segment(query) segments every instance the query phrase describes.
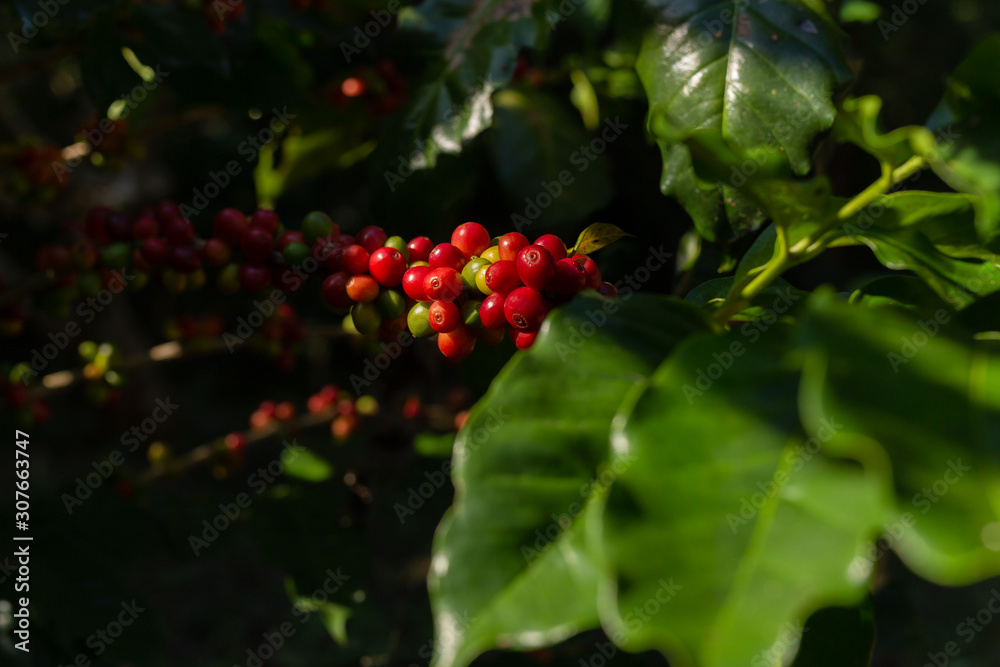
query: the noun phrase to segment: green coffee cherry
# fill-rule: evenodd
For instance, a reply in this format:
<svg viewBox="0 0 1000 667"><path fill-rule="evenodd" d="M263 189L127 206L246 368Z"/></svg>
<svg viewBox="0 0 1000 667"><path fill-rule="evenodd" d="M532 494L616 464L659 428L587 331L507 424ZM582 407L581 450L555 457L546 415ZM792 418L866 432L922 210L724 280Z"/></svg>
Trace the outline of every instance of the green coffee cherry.
<svg viewBox="0 0 1000 667"><path fill-rule="evenodd" d="M359 333L366 335L372 335L378 332L382 319L377 306L374 302L364 302L362 303L356 303L351 309L351 316L355 327Z"/></svg>
<svg viewBox="0 0 1000 667"><path fill-rule="evenodd" d="M407 325L410 333L419 338L432 336L435 332L431 327L429 317L429 305L418 301L410 310L407 316Z"/></svg>
<svg viewBox="0 0 1000 667"><path fill-rule="evenodd" d="M474 258L466 263L462 270L462 279L466 289L474 290L478 289L476 281L477 275L484 267L488 266L492 263L483 258Z"/></svg>
<svg viewBox="0 0 1000 667"><path fill-rule="evenodd" d="M321 211L312 211L304 217L302 225L302 233L308 243L314 243L319 237L331 235L333 231L333 222L326 214Z"/></svg>
<svg viewBox="0 0 1000 667"><path fill-rule="evenodd" d="M409 252L406 241L402 237L397 235L398 236L392 236L387 239L385 243L385 247L394 248L400 252L408 262L409 260Z"/></svg>
<svg viewBox="0 0 1000 667"><path fill-rule="evenodd" d="M406 304L405 299L401 293L396 290L390 289L382 289L375 301L379 313L387 319L395 319L400 317L406 313Z"/></svg>

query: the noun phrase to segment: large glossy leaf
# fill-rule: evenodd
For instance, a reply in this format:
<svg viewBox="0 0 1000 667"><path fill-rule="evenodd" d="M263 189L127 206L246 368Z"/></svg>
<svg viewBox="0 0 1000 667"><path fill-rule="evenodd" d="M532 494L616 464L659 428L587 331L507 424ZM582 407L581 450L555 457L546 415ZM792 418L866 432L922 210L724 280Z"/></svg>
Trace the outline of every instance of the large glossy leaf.
<svg viewBox="0 0 1000 667"><path fill-rule="evenodd" d="M856 455L878 469L895 491L897 514L890 523L891 544L911 567L923 577L942 583L961 584L1000 574L1000 355L987 344L949 339L942 329L952 315L942 308L934 319L896 318L885 312L849 307L830 298L815 300L800 329L800 340L808 351L800 406L805 424L817 429L820 416L833 415L844 425L828 446L856 450ZM860 571L871 566L871 561L861 560L852 567Z"/></svg>
<svg viewBox="0 0 1000 667"><path fill-rule="evenodd" d="M430 64L426 78L414 91L409 105L387 138L388 156L416 154L408 161L413 169L433 168L439 154L453 154L461 151L464 143L490 127L493 121L492 93L510 82L519 50L536 45L548 32L543 16L545 2L537 0L429 0L418 7L406 7L400 12L398 25L402 38L415 41L417 50Z"/></svg>
<svg viewBox="0 0 1000 667"><path fill-rule="evenodd" d="M674 665L727 666L745 664L779 664L793 652L808 614L823 604L855 604L865 592L865 577L850 576L849 567L887 512L873 479L855 464L826 457L823 444L838 427L839 415L829 413L826 432L807 442L795 408L799 389L798 358L786 352L788 328L779 324L752 338L735 331L723 337L697 337L682 344L654 375L648 388L633 393L634 408L616 423L612 439L617 454L635 457L637 463L619 476L608 497L603 525L606 561L613 577L601 605L605 630L628 650L661 649ZM662 590L670 582L680 587L668 601Z"/></svg>
<svg viewBox="0 0 1000 667"><path fill-rule="evenodd" d="M677 196L702 229L714 227L722 210L718 186L713 198L697 191L698 185L685 175L691 156L675 146L677 138L697 129L716 129L737 151L762 146L780 148L792 169L801 175L810 170L809 145L817 133L830 127L835 117L834 93L851 78L842 54L842 34L826 15L820 3L778 0L762 3L731 0L661 0L649 3L657 14L657 25L647 34L636 66L650 102L650 128L664 152L664 172L660 189Z"/></svg>
<svg viewBox="0 0 1000 667"><path fill-rule="evenodd" d="M594 482L600 465L608 461L610 423L625 393L648 375L679 340L706 327L693 306L667 298L637 294L625 302L609 302L582 296L551 314L532 349L515 357L496 378L486 396L475 407L456 441L453 472L457 499L436 536L430 581L437 633L436 666L465 665L484 650L495 647L527 648L553 642L598 624L596 605L598 572L577 527L592 510L584 508L602 484Z"/></svg>
<svg viewBox="0 0 1000 667"><path fill-rule="evenodd" d="M607 159L584 151L592 139L577 117L550 95L509 90L495 94L495 124L491 143L494 168L511 203L513 229L524 232L529 225L576 221L608 203L611 197L611 177ZM629 128L611 118L605 125L610 130L606 135L614 140Z"/></svg>

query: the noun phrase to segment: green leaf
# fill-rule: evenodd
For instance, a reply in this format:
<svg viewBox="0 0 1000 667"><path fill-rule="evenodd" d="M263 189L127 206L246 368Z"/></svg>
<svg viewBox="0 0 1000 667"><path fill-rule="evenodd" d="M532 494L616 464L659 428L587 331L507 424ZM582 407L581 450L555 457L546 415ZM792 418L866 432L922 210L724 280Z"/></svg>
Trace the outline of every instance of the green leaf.
<svg viewBox="0 0 1000 667"><path fill-rule="evenodd" d="M633 236L614 225L606 223L593 223L581 232L577 239L575 246L570 250L568 254L587 254L597 251L626 236Z"/></svg>
<svg viewBox="0 0 1000 667"><path fill-rule="evenodd" d="M693 307L669 298L638 294L627 300L611 301L583 295L550 315L531 350L517 354L497 377L484 398L474 407L456 442L453 470L457 501L438 529L429 579L436 626L436 667L464 666L483 651L496 647L530 648L553 642L598 624L596 604L598 572L578 527L591 513L590 497L601 485L595 481L600 463L607 462L610 424L622 398L636 382L641 382L678 341L706 326Z"/></svg>
<svg viewBox="0 0 1000 667"><path fill-rule="evenodd" d="M612 193L610 185L612 181L606 158L591 160L581 151L589 145L591 137L584 129L580 120L552 96L544 93L505 90L495 95L495 124L491 139L491 150L494 167L515 212L511 219L514 227L519 230L528 225L581 220L610 201Z"/></svg>
<svg viewBox="0 0 1000 667"><path fill-rule="evenodd" d="M293 456L289 456L284 462L284 472L290 476L310 482L323 482L333 474L333 467L327 462L311 451L303 447Z"/></svg>
<svg viewBox="0 0 1000 667"><path fill-rule="evenodd" d="M645 390L638 387L616 420L612 441L616 451L635 458L636 463L619 475L608 497L604 523L605 559L613 577L601 606L605 631L629 652L655 648L665 653L672 665L727 666L745 664L781 664L793 651L808 613L825 604L856 604L867 590L865 577L850 577L848 568L887 513L877 485L859 466L830 458L822 451L829 432L808 441L795 409L799 387L799 366L796 357L786 353L789 329L779 323L752 340L735 331L721 337L697 337L682 343L658 370ZM663 584L674 584L680 589L665 602Z"/></svg>
<svg viewBox="0 0 1000 667"><path fill-rule="evenodd" d="M851 75L843 56L843 36L818 3L805 3L794 0L773 0L766 3L708 0L664 0L653 4L657 23L647 34L636 66L650 102L649 127L665 155L661 190L677 196L701 229L713 229L721 211L718 185L713 195L697 192L685 173L689 158L674 146L679 139L697 129L716 129L735 150L746 150L762 146L780 148L789 166L800 175L810 170L809 146L816 134L830 127L837 112L831 100L838 89L849 81Z"/></svg>
<svg viewBox="0 0 1000 667"><path fill-rule="evenodd" d="M1000 507L996 500L1000 495L1000 355L986 344L951 339L942 331L952 313L940 310L936 317L918 320L845 305L832 298L814 299L798 333L807 353L799 403L805 424L815 430L819 416L833 416L842 426L826 447L854 451L853 455L882 477L896 497L896 513L888 528L894 548L912 570L929 580L950 585L960 585L1000 574ZM851 565L859 573L872 567L870 557Z"/></svg>
<svg viewBox="0 0 1000 667"><path fill-rule="evenodd" d="M414 169L433 168L439 155L459 153L464 144L492 125L493 117L492 94L511 80L519 50L536 46L547 30L541 4L533 0L483 0L429 0L416 7L405 7L399 14L398 27L401 39L416 42L414 50L430 63L430 73L413 92L411 101L386 141L386 153L391 156L417 154L410 162Z"/></svg>

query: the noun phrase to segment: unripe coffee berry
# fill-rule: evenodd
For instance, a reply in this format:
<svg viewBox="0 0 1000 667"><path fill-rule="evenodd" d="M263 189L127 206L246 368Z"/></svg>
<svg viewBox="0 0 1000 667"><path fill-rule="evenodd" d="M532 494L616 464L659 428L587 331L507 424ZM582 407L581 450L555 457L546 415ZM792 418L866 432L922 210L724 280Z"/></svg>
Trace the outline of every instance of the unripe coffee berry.
<svg viewBox="0 0 1000 667"><path fill-rule="evenodd" d="M429 304L417 302L410 310L407 316L407 327L412 334L416 337L428 337L435 334L435 330L431 327L429 319Z"/></svg>
<svg viewBox="0 0 1000 667"><path fill-rule="evenodd" d="M528 287L522 287L515 290L508 295L504 303L505 318L512 327L520 331L536 331L541 325L548 312L549 307L543 296L538 291Z"/></svg>
<svg viewBox="0 0 1000 667"><path fill-rule="evenodd" d="M379 293L376 301L380 314L387 320L395 320L406 314L406 301L402 294L396 290L390 289L382 289Z"/></svg>
<svg viewBox="0 0 1000 667"><path fill-rule="evenodd" d="M417 301L427 301L428 299L423 287L424 279L431 270L428 266L415 266L408 269L403 276L402 285L403 289L407 296Z"/></svg>
<svg viewBox="0 0 1000 667"><path fill-rule="evenodd" d="M299 266L307 258L311 256L311 247L303 243L293 242L285 246L282 254L287 264L291 266Z"/></svg>
<svg viewBox="0 0 1000 667"><path fill-rule="evenodd" d="M370 302L356 303L351 309L351 316L353 324L358 332L365 335L373 335L378 332L381 325L382 319L375 304Z"/></svg>
<svg viewBox="0 0 1000 667"><path fill-rule="evenodd" d="M361 303L366 303L374 301L377 297L379 293L379 285L375 279L368 275L362 274L352 276L348 281L346 288L348 294L353 301Z"/></svg>
<svg viewBox="0 0 1000 667"><path fill-rule="evenodd" d="M499 250L498 246L495 245L488 248L480 255L480 257L487 260L491 263L495 262L500 261L500 257Z"/></svg>
<svg viewBox="0 0 1000 667"><path fill-rule="evenodd" d="M467 257L478 256L491 245L491 238L487 230L480 224L473 222L467 222L457 227L453 232L451 236L451 244L457 247Z"/></svg>
<svg viewBox="0 0 1000 667"><path fill-rule="evenodd" d="M463 287L463 282L460 274L454 268L442 267L430 271L424 278L423 287L427 299L437 301L441 300L446 301L454 300L461 294Z"/></svg>
<svg viewBox="0 0 1000 667"><path fill-rule="evenodd" d="M382 247L377 249L371 254L368 269L372 277L385 287L395 287L401 284L404 275L407 270L407 261L399 250L387 247Z"/></svg>
<svg viewBox="0 0 1000 667"><path fill-rule="evenodd" d="M393 248L399 251L407 262L410 261L408 248L404 239L400 236L396 235L388 238L385 243L385 247L389 248Z"/></svg>
<svg viewBox="0 0 1000 667"><path fill-rule="evenodd" d="M487 260L477 257L472 259L463 267L461 275L466 289L473 290L477 290L476 280L477 276L481 270L490 264Z"/></svg>
<svg viewBox="0 0 1000 667"><path fill-rule="evenodd" d="M334 223L326 214L321 211L312 211L304 217L302 225L302 233L307 243L312 243L317 239L324 236L328 236L334 233Z"/></svg>

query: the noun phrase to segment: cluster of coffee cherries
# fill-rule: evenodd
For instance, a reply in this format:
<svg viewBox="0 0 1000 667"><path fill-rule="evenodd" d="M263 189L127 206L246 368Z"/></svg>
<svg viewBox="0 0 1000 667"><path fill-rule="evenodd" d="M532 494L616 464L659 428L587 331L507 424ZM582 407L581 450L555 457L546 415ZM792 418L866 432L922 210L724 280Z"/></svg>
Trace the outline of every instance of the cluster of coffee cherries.
<svg viewBox="0 0 1000 667"><path fill-rule="evenodd" d="M518 350L530 348L549 310L588 288L608 296L617 296L617 289L603 281L598 267L588 255L568 255L566 245L557 237L548 233L531 242L517 231L493 239L482 225L469 221L454 229L450 243L435 244L426 236L417 237L406 243L399 237L388 238L380 227L367 227L361 230L352 245L336 245L334 272L323 282L323 299L333 309L350 308L354 327L363 334L388 333L401 329L403 321L413 336L420 337L438 336L438 348L448 358L461 359L471 352L478 340L493 345L503 340L507 327Z"/></svg>
<svg viewBox="0 0 1000 667"><path fill-rule="evenodd" d="M45 143L35 140L29 140L20 145L9 145L0 149L0 157L12 168L6 171L3 180L4 189L23 200L31 200L41 202L49 202L68 182L68 178L59 178L54 165L62 162L61 148L53 143Z"/></svg>

